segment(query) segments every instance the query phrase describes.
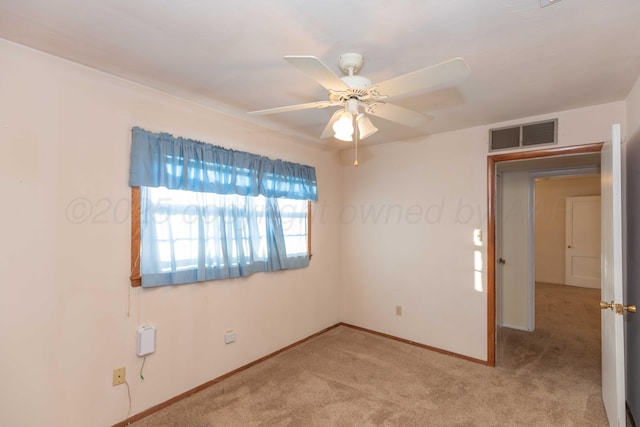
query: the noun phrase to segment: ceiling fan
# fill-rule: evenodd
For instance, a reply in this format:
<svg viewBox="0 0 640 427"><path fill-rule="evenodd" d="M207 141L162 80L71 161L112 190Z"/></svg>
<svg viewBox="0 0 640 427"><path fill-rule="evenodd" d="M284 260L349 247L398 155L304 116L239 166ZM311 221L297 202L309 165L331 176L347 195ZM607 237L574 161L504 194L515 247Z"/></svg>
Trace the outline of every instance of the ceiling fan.
<svg viewBox="0 0 640 427"><path fill-rule="evenodd" d="M390 97L424 89L467 76L469 71L463 59L458 57L429 67L424 68L375 84L365 77L358 74L364 63L364 57L357 53L347 53L340 56L338 64L344 76L339 77L319 59L313 56L284 56L284 59L312 78L329 91L328 100L253 111L247 114L260 115L278 113L306 109L340 106L330 119L321 135L323 139L331 136L344 141L352 141L354 131L357 127L356 139L363 139L373 134L378 130L372 123L367 115L381 118L410 127L420 127L432 119L430 116L387 102Z"/></svg>

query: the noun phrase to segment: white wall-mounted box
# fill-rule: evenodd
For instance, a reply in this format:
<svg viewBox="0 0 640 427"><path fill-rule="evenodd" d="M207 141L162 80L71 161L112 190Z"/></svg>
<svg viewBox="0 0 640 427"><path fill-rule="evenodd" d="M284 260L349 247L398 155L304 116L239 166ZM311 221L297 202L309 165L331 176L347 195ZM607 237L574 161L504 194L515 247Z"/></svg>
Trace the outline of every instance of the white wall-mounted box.
<svg viewBox="0 0 640 427"><path fill-rule="evenodd" d="M155 352L156 327L153 326L143 326L138 329L137 334L137 356L145 356L154 352Z"/></svg>

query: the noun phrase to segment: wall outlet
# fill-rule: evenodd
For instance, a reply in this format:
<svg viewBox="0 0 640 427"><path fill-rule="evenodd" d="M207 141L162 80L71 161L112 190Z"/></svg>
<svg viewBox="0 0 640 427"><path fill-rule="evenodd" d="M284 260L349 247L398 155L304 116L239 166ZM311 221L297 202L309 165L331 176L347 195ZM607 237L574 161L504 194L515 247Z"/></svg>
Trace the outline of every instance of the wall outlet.
<svg viewBox="0 0 640 427"><path fill-rule="evenodd" d="M125 367L121 367L121 368L114 369L113 374L113 386L116 386L122 384L126 381L126 371Z"/></svg>
<svg viewBox="0 0 640 427"><path fill-rule="evenodd" d="M228 344L236 341L237 337L237 335L235 331L231 330L232 331L227 331L225 334L224 341L225 339L225 344Z"/></svg>
<svg viewBox="0 0 640 427"><path fill-rule="evenodd" d="M402 307L401 305L397 305L396 308L396 315L398 316L402 316Z"/></svg>

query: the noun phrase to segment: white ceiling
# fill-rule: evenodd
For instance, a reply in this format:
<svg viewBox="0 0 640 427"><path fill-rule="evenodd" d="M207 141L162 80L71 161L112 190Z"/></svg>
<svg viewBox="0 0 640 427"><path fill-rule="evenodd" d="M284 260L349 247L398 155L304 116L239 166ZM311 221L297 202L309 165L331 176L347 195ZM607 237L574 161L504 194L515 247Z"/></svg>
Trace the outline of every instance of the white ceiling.
<svg viewBox="0 0 640 427"><path fill-rule="evenodd" d="M420 131L372 118L381 131L364 141L372 144L410 139L424 135L625 99L640 72L640 0L562 0L541 9L539 0L349 0L304 1L300 0L241 1L185 0L0 0L0 37L96 68L212 107L312 143L340 147L348 143L318 138L335 107L251 117L244 114L249 111L328 99L326 90L281 58L285 55L315 55L341 76L336 62L341 53L360 52L366 57L362 73L374 83L459 56L464 58L472 74L462 81L393 99L394 103L435 117Z"/></svg>

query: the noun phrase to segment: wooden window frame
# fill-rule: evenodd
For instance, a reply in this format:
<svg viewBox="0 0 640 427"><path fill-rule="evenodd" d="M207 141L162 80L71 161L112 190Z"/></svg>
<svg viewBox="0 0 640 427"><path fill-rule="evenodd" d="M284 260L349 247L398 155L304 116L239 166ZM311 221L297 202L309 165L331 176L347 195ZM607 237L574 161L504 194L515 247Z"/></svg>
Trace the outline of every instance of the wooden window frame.
<svg viewBox="0 0 640 427"><path fill-rule="evenodd" d="M140 260L141 234L140 230L141 222L141 195L139 186L131 187L131 270L131 275L130 279L132 287L140 287L142 284L140 266Z"/></svg>
<svg viewBox="0 0 640 427"><path fill-rule="evenodd" d="M141 236L140 228L141 224L141 194L139 185L131 188L131 270L130 281L132 287L140 287L142 284L140 266ZM308 200L307 209L307 248L310 261L312 257L311 247L312 202Z"/></svg>

